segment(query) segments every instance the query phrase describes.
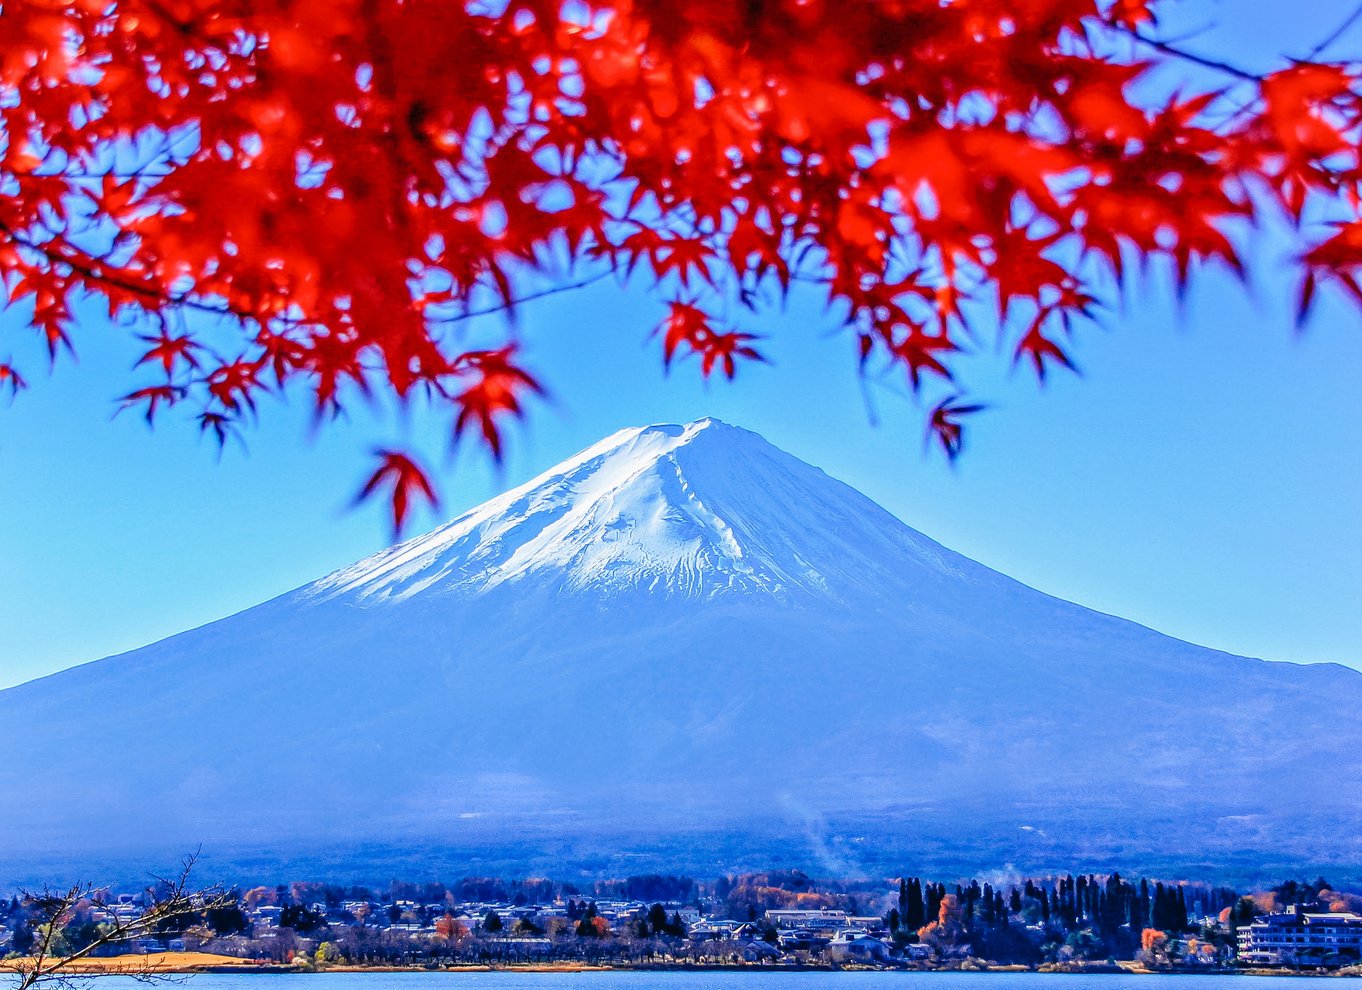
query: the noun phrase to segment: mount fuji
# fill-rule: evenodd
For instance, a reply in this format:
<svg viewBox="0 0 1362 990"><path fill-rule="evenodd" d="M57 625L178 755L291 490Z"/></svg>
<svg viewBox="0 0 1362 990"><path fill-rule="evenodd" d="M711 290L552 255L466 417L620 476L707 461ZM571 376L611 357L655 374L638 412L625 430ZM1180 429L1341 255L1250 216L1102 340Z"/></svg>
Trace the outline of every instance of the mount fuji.
<svg viewBox="0 0 1362 990"><path fill-rule="evenodd" d="M452 522L249 610L134 651L0 691L0 720L11 746L0 766L0 871L147 868L200 845L222 872L375 876L403 870L642 872L792 865L846 875L919 868L1145 868L1210 864L1227 877L1362 864L1362 673L1337 665L1263 662L1202 648L1038 592L932 542L851 488L744 430L707 420L623 430Z"/></svg>

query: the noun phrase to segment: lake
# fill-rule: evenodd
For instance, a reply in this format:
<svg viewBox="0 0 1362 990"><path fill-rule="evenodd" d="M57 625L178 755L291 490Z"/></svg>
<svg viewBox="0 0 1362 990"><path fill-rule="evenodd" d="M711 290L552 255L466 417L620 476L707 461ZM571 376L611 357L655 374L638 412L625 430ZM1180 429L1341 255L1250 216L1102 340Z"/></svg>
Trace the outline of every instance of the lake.
<svg viewBox="0 0 1362 990"><path fill-rule="evenodd" d="M872 971L850 972L806 971L600 971L541 973L506 971L461 972L276 974L199 974L181 978L173 985L192 990L565 990L748 990L777 986L794 990L1083 990L1089 986L1103 990L1243 990L1245 983L1271 981L1269 990L1290 990L1308 982L1313 990L1320 990L1318 978L1294 976L1075 974ZM97 990L145 990L146 985L124 976L99 977Z"/></svg>

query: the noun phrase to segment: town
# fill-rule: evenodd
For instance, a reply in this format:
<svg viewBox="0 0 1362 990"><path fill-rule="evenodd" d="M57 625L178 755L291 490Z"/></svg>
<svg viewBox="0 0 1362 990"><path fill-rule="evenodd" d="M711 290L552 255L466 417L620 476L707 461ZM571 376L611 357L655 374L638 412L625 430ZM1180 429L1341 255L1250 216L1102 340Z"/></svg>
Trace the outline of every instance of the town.
<svg viewBox="0 0 1362 990"><path fill-rule="evenodd" d="M1236 971L1270 969L1362 973L1362 895L1334 889L1327 881L1289 881L1248 895L1210 884L1123 879L1118 873L943 884L914 877L885 881L817 881L797 870L721 877L712 883L660 874L578 884L539 879L466 878L453 884L393 882L383 889L305 882L194 894L193 906L139 928L161 897L155 885L139 891L89 890L65 899L18 893L0 901L0 957L23 959L41 933L52 932L46 951L75 954L110 932L137 932L136 937L100 942L93 957L160 954L195 953L233 963L306 970L366 966L440 967L517 965L855 967L977 970L999 968L1057 971Z"/></svg>

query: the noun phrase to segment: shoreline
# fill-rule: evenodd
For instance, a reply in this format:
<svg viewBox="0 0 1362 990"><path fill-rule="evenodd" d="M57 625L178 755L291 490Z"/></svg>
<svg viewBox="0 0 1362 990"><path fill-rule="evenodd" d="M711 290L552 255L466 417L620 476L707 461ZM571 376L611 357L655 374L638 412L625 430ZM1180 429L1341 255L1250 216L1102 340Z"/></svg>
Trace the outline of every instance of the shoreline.
<svg viewBox="0 0 1362 990"><path fill-rule="evenodd" d="M201 974L244 975L395 973L441 973L512 972L516 973L657 972L705 972L720 971L778 973L821 972L898 972L909 974L1030 973L1061 976L1129 975L1136 976L1204 976L1357 978L1359 974L1281 969L1211 969L1203 967L1153 970L1134 964L1044 964L1034 967L1021 964L996 965L884 966L805 963L664 962L642 963L616 962L594 963L565 960L556 962L452 963L444 965L415 965L295 964L196 952L163 953L88 958L63 969L68 975L80 977L117 976L177 977ZM0 973L14 970L14 961L0 961Z"/></svg>

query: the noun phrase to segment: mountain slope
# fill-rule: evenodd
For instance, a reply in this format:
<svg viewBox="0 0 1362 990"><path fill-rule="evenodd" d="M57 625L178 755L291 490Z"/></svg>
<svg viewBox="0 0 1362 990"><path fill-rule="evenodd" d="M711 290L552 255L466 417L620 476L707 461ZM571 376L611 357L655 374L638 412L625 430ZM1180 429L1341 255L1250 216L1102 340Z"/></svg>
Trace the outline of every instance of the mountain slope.
<svg viewBox="0 0 1362 990"><path fill-rule="evenodd" d="M401 599L424 591L476 595L512 582L551 587L559 594L595 593L610 598L646 593L701 599L742 592L781 599L806 595L834 600L880 594L881 582L906 563L949 570L952 554L901 524L863 496L748 433L709 419L697 423L622 430L520 487L426 535L317 581L314 592L364 601Z"/></svg>
<svg viewBox="0 0 1362 990"><path fill-rule="evenodd" d="M248 611L148 647L0 692L0 722L27 744L0 765L0 793L43 795L27 812L0 821L0 846L21 861L166 855L198 845L272 863L331 848L353 864L357 843L439 850L518 868L565 862L649 865L797 862L826 855L865 870L913 856L997 866L1002 860L1064 866L1065 858L1238 857L1246 870L1280 862L1360 862L1354 828L1362 802L1362 674L1339 666L1268 663L1209 651L1039 593L935 544L850 488L744 431L709 420L623 431L442 527Z"/></svg>

